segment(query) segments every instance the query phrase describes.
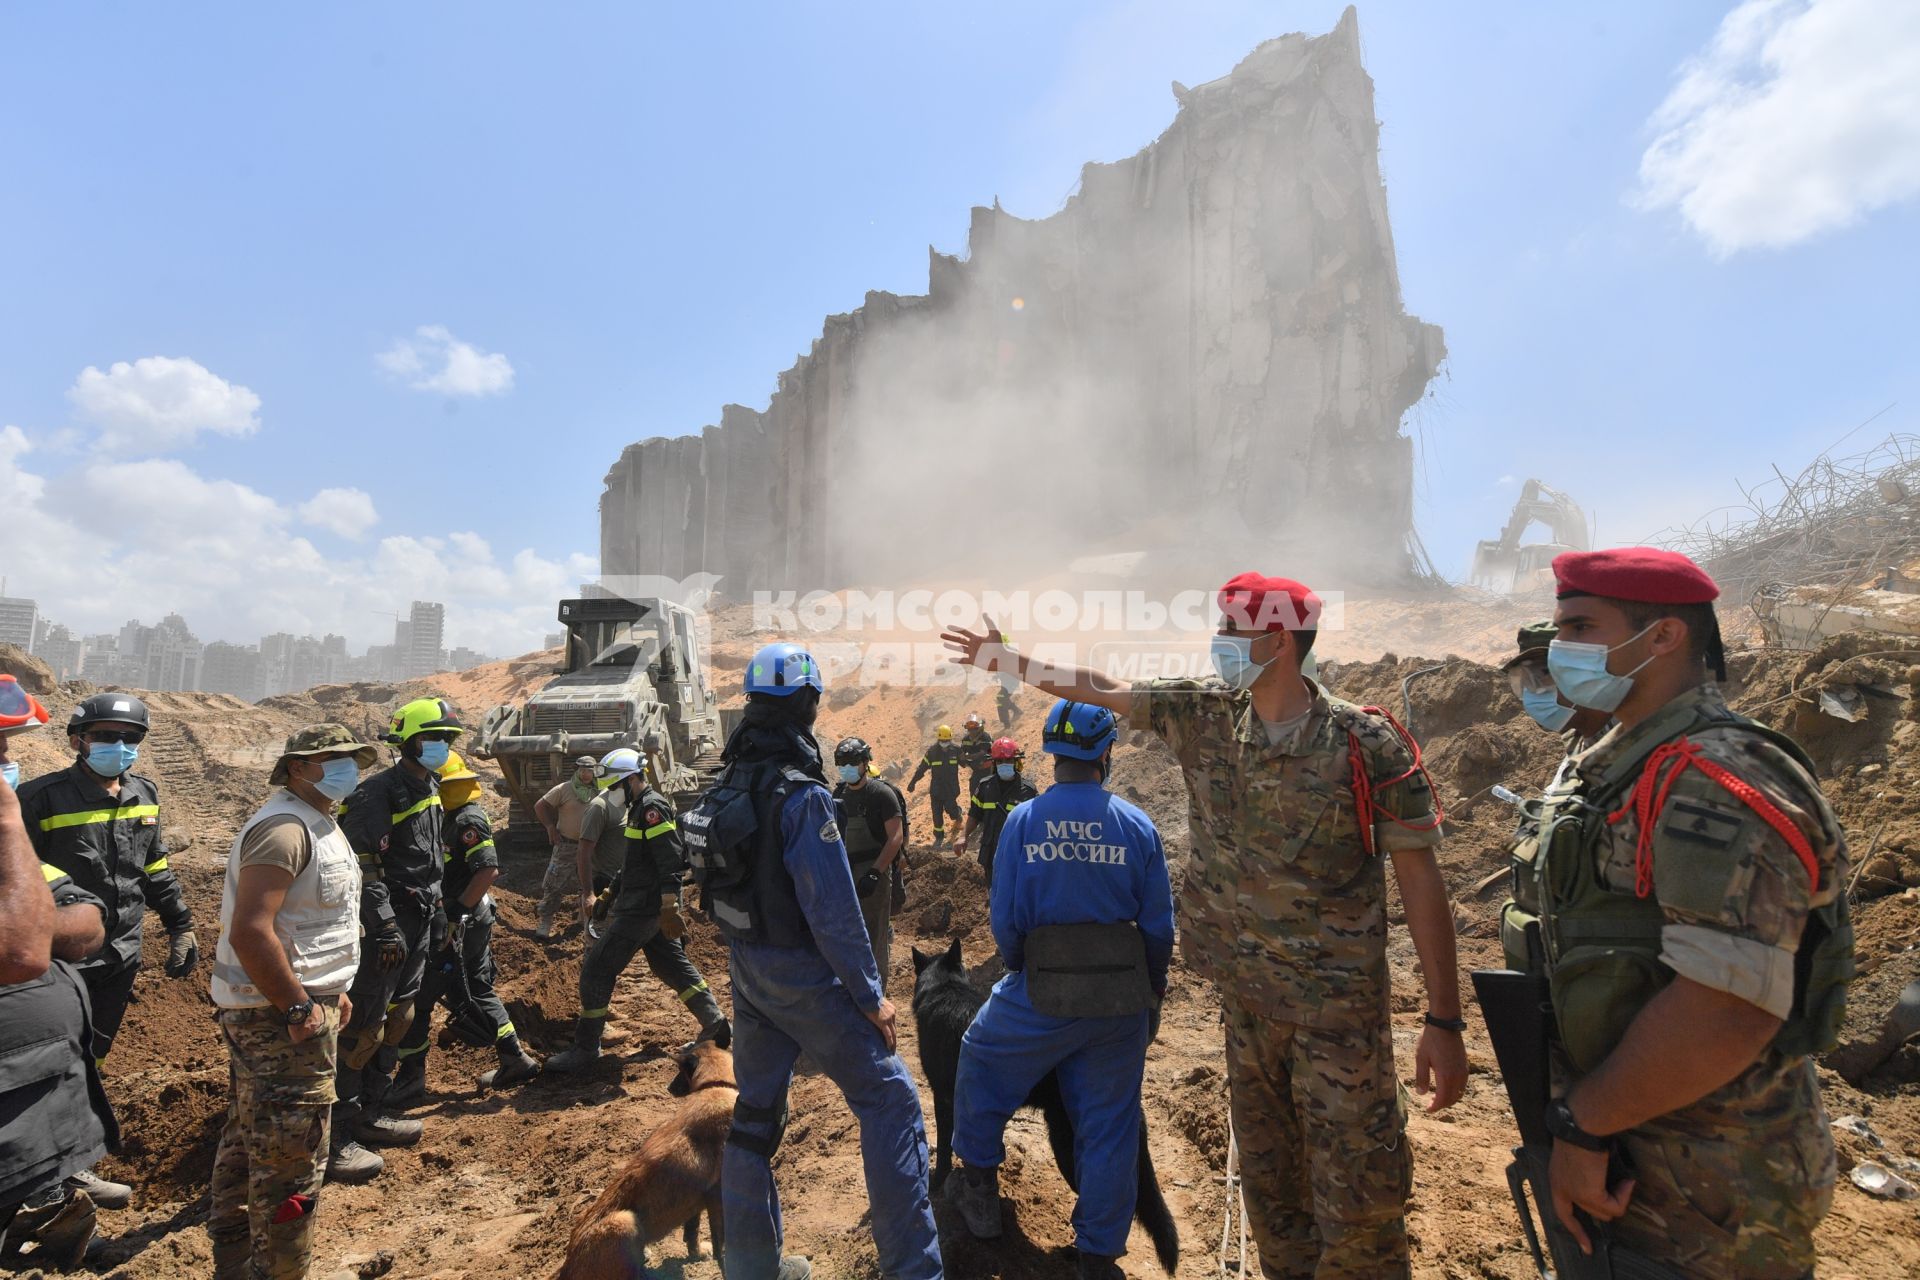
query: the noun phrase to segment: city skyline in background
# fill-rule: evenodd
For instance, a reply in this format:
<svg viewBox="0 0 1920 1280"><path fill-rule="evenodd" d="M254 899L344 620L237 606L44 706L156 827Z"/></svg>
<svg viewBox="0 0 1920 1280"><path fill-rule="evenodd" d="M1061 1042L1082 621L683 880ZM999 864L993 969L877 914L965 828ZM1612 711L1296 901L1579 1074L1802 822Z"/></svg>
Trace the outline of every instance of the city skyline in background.
<svg viewBox="0 0 1920 1280"><path fill-rule="evenodd" d="M496 659L470 646L445 647L445 604L414 600L404 618L396 612L392 643L369 645L361 655L351 654L346 636L330 633L320 637L279 632L263 635L256 644L200 640L184 616L172 611L151 627L133 618L116 630L81 635L40 611L37 600L0 594L0 645L10 645L40 659L59 680L79 679L152 691L225 693L250 702L328 684L396 682L475 667Z"/></svg>

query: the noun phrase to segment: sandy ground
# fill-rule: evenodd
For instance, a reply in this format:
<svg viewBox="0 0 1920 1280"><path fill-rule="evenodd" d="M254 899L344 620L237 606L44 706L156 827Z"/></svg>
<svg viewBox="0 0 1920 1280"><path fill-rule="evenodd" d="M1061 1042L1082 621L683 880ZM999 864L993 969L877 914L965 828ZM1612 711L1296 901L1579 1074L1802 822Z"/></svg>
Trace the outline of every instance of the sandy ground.
<svg viewBox="0 0 1920 1280"><path fill-rule="evenodd" d="M696 1031L691 1017L637 965L615 996L616 1024L627 1038L585 1079L543 1079L509 1095L481 1095L473 1083L491 1056L453 1044L431 1054L423 1143L388 1155L388 1172L370 1187L326 1189L319 1218L316 1276L352 1275L383 1251L394 1275L445 1280L546 1276L559 1261L573 1216L602 1188L612 1168L670 1109L671 1051ZM1736 701L1803 735L1860 854L1873 853L1855 916L1861 969L1845 1036L1865 1037L1900 986L1920 973L1920 878L1920 757L1902 655L1863 656L1838 648L1819 655L1744 656L1736 662ZM226 1070L201 972L186 983L165 980L150 942L149 964L106 1076L128 1138L102 1171L136 1184L134 1207L103 1218L111 1239L92 1273L157 1280L207 1275L206 1183L225 1102ZM1546 780L1555 743L1528 723L1491 670L1475 662L1379 658L1355 645L1333 669L1338 692L1402 710L1401 680L1431 666L1410 688L1414 723L1452 814L1443 864L1457 903L1462 969L1499 964L1494 927L1502 887L1472 888L1501 865L1510 812L1485 794L1494 781L1523 791ZM212 694L154 694L156 725L140 767L158 778L174 859L210 951L222 865L235 830L264 794L266 763L292 726L324 717L370 727L414 687L349 685L251 706ZM1409 1216L1417 1277L1526 1277L1529 1273L1501 1174L1515 1133L1484 1032L1470 1015L1471 1080L1465 1100L1441 1116L1413 1115L1416 1184ZM1145 1097L1160 1177L1182 1232L1181 1278L1218 1275L1227 1121L1217 1004L1212 990L1176 965L1162 1037L1149 1056ZM778 1160L790 1248L812 1256L819 1276L877 1278L852 1117L828 1081L804 1075L794 1084L792 1126ZM1012 1206L1005 1240L978 1246L940 1209L949 1273L957 1277L1070 1277L1070 1194L1054 1170L1037 1117L1015 1118L1003 1186ZM503 991L515 1021L537 1052L564 1046L577 1005L578 930L546 945L530 938L540 865L513 857L498 892L504 922L495 938ZM976 970L994 970L979 871L927 850L924 792L914 798L918 865L897 931L890 991L903 1006L902 1053L919 1073L906 1006L912 975L909 947L940 948L957 935ZM1820 1236L1823 1278L1920 1275L1920 1206L1869 1198L1844 1179ZM883 760L915 760L934 726L976 708L995 724L990 693L877 689L830 698L820 737L860 732ZM1920 1047L1909 1046L1859 1088L1822 1069L1832 1116L1863 1115L1895 1154L1920 1155ZM1169 755L1137 735L1121 750L1113 783L1160 822L1177 865L1186 853L1184 792ZM552 657L534 656L424 683L455 699L469 717L543 679ZM1390 944L1401 1071L1408 1079L1422 996L1411 945L1397 918ZM1454 637L1436 623L1430 651L1493 658L1511 640L1510 610ZM1806 690L1821 682L1863 686L1870 715L1852 724L1807 711ZM655 1276L701 1280L718 1276L710 1260L686 1260L676 1237L651 1250ZM692 954L725 1002L725 953L710 925L695 921ZM717 693L731 694L747 637L735 623L717 635ZM64 746L44 733L19 740L29 775L61 766ZM1024 693L1015 733L1036 737L1045 698ZM1123 1265L1130 1277L1161 1275L1139 1234ZM68 685L51 699L60 717L78 690ZM1852 1138L1842 1144L1843 1167L1866 1153Z"/></svg>

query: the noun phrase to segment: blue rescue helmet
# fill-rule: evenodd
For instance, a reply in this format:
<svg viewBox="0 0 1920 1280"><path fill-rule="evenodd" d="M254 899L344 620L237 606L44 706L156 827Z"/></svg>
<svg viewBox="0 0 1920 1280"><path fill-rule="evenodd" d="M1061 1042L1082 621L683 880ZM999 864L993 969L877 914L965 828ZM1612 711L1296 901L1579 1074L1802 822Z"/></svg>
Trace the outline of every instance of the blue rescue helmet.
<svg viewBox="0 0 1920 1280"><path fill-rule="evenodd" d="M789 642L779 642L763 646L752 658L745 676L744 689L747 695L762 694L774 697L786 697L803 688L810 688L824 694L824 685L817 662L804 648Z"/></svg>
<svg viewBox="0 0 1920 1280"><path fill-rule="evenodd" d="M1117 719L1110 710L1102 706L1063 699L1055 704L1047 716L1043 734L1043 752L1085 761L1098 761L1117 738Z"/></svg>

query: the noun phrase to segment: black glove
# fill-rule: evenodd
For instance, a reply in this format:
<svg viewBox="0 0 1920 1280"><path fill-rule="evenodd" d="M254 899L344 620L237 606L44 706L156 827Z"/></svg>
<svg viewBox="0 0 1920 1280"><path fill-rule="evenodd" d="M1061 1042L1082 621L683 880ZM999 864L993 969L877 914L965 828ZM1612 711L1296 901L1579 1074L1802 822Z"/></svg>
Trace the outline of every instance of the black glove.
<svg viewBox="0 0 1920 1280"><path fill-rule="evenodd" d="M882 882L882 874L876 870L871 870L862 876L856 883L856 893L863 898L879 887Z"/></svg>
<svg viewBox="0 0 1920 1280"><path fill-rule="evenodd" d="M906 791L913 792L917 786L919 779L917 776L910 780L910 781Z"/></svg>
<svg viewBox="0 0 1920 1280"><path fill-rule="evenodd" d="M406 961L409 951L403 934L396 922L387 922L372 939L375 950L376 969L381 972L391 972L399 969Z"/></svg>
<svg viewBox="0 0 1920 1280"><path fill-rule="evenodd" d="M170 978L182 978L191 973L197 966L199 959L197 940L192 930L189 928L178 933L170 935L168 958L164 967L165 975Z"/></svg>

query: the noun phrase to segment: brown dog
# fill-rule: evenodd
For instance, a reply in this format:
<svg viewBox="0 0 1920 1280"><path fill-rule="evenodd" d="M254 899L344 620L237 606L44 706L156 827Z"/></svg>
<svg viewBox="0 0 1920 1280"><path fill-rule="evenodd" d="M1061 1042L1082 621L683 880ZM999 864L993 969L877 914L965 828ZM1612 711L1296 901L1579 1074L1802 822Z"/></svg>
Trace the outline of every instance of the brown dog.
<svg viewBox="0 0 1920 1280"><path fill-rule="evenodd" d="M697 1256L699 1216L706 1209L715 1260L723 1263L724 1235L720 1185L724 1144L729 1133L737 1092L731 1051L707 1040L681 1049L677 1057L678 1073L668 1091L686 1099L675 1113L647 1136L639 1151L623 1162L612 1182L575 1223L565 1260L552 1280L629 1280L646 1274L644 1248L681 1226L689 1257Z"/></svg>

